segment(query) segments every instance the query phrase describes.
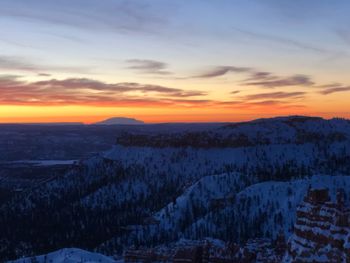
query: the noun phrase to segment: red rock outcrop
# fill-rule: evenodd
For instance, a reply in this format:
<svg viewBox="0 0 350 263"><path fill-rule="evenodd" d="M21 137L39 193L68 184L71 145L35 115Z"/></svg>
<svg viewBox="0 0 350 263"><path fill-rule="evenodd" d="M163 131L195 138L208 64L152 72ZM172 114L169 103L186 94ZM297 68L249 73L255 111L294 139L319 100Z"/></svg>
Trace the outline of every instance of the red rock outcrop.
<svg viewBox="0 0 350 263"><path fill-rule="evenodd" d="M186 244L174 244L174 247L160 247L151 249L137 250L128 250L125 254L124 258L125 262L163 262L186 263L243 263L264 262L277 263L281 262L282 258L285 253L286 243L283 235L280 235L276 241L261 238L251 239L243 246L233 243L227 243L217 240L187 241Z"/></svg>
<svg viewBox="0 0 350 263"><path fill-rule="evenodd" d="M349 245L350 231L350 224L349 219L350 211L348 207L345 207L344 200L344 190L338 190L336 201L332 202L327 189L309 189L308 193L304 200L297 209L297 219L295 224L294 233L289 241L288 248L289 258L291 262L350 262L350 249Z"/></svg>

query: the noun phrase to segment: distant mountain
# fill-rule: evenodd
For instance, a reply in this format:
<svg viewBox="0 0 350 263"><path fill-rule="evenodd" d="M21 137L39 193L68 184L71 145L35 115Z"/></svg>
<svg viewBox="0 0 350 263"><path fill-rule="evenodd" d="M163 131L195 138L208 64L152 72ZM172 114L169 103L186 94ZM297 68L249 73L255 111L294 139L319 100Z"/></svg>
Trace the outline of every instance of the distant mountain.
<svg viewBox="0 0 350 263"><path fill-rule="evenodd" d="M144 124L144 122L133 118L117 117L113 117L100 122L95 123L95 125L137 125Z"/></svg>
<svg viewBox="0 0 350 263"><path fill-rule="evenodd" d="M84 123L80 122L40 122L36 123L0 123L1 126L21 126L23 125L32 126L36 125L34 126L69 126L84 125Z"/></svg>

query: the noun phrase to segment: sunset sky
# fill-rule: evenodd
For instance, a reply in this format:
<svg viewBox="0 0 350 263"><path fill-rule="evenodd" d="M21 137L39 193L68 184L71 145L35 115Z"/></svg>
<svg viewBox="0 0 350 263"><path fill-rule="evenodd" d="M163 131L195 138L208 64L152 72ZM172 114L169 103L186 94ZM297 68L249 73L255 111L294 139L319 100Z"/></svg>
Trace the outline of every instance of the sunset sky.
<svg viewBox="0 0 350 263"><path fill-rule="evenodd" d="M350 0L191 0L127 0L1 0L0 8L0 123L25 122L81 122L90 123L114 116L134 117L147 122L173 122L238 121L280 115L316 115L326 117L350 117Z"/></svg>

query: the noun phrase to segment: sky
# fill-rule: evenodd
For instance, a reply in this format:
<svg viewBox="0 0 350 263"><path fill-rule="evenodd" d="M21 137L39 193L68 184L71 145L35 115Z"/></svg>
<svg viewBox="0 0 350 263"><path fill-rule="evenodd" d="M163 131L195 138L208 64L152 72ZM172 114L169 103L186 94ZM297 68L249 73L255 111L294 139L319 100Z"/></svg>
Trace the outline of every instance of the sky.
<svg viewBox="0 0 350 263"><path fill-rule="evenodd" d="M183 0L172 1L167 0L2 0L0 6L0 122L5 123L32 122L79 122L90 123L114 116L133 117L150 123L163 122L216 122L239 121L284 115L304 115L321 116L326 118L339 117L350 118L350 15L350 1L346 0Z"/></svg>

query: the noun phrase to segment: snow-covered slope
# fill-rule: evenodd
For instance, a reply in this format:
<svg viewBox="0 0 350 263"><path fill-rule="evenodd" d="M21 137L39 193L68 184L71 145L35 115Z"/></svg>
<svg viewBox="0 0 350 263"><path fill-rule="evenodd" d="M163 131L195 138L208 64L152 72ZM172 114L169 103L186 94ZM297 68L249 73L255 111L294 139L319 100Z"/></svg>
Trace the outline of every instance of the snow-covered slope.
<svg viewBox="0 0 350 263"><path fill-rule="evenodd" d="M123 134L123 136L118 136L117 140L118 144L126 146L176 147L180 147L187 146L209 148L221 147L242 147L272 144L301 144L309 142L326 141L331 142L342 141L350 138L350 123L348 120L338 119L325 120L321 118L317 118L298 116L292 116L290 117L264 119L248 122L228 124L217 128L199 131L172 132L164 134L154 133L144 134L146 133L135 133Z"/></svg>
<svg viewBox="0 0 350 263"><path fill-rule="evenodd" d="M281 231L288 237L292 232L296 216L296 209L306 194L309 187L322 188L328 188L331 197L335 198L336 190L343 187L348 193L350 190L350 176L332 176L320 175L308 178L286 182L281 182L271 181L252 185L243 190L236 195L235 202L220 210L211 212L204 217L200 219L185 231L185 236L192 236L199 232L226 239L231 236L240 239L245 240L256 236L271 237L275 238ZM349 202L349 195L347 195L348 200L345 201Z"/></svg>
<svg viewBox="0 0 350 263"><path fill-rule="evenodd" d="M82 263L80 262L89 263L117 263L117 261L111 258L98 253L94 253L79 249L75 248L67 248L43 255L25 258L20 259L12 261L8 261L7 263L48 263L46 262L55 263Z"/></svg>
<svg viewBox="0 0 350 263"><path fill-rule="evenodd" d="M78 162L76 166L63 176L56 177L38 186L19 193L0 207L0 242L0 257L14 258L24 255L37 254L37 251L49 251L68 246L75 246L98 251L109 255L122 254L125 248L142 245L153 246L176 241L180 238L199 239L210 237L227 241L244 242L250 238L275 236L281 229L289 236L295 219L295 210L310 183L319 183L334 189L340 185L350 188L346 175L350 175L350 121L337 119L325 120L318 118L290 117L254 121L245 123L203 126L199 129L160 129L143 133L143 129L132 130L129 134L119 133L117 143L108 151ZM324 176L310 176L318 174L328 174Z"/></svg>
<svg viewBox="0 0 350 263"><path fill-rule="evenodd" d="M230 199L245 186L242 179L243 175L238 173L230 173L220 175L206 176L202 178L197 182L191 186L180 196L173 202L169 204L164 208L154 215L155 218L160 221L160 225L166 231L179 228L184 219L184 215L191 216L191 221L206 213L215 205L215 202L230 202Z"/></svg>
<svg viewBox="0 0 350 263"><path fill-rule="evenodd" d="M275 238L282 231L287 238L292 232L296 216L296 209L306 194L309 187L326 187L330 189L330 194L333 198L338 188L344 188L350 190L350 176L335 176L319 175L307 178L285 182L272 181L254 184L245 188L240 174L223 174L204 177L185 191L182 195L155 214L154 218L159 222L154 229L148 226L144 229L149 235L151 231L167 233L172 236L200 239L210 236L226 240L239 241L245 241L249 238L260 237ZM141 239L145 238L142 228L137 228L137 233Z"/></svg>

